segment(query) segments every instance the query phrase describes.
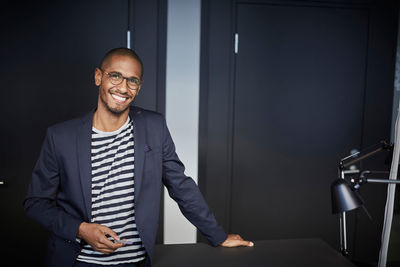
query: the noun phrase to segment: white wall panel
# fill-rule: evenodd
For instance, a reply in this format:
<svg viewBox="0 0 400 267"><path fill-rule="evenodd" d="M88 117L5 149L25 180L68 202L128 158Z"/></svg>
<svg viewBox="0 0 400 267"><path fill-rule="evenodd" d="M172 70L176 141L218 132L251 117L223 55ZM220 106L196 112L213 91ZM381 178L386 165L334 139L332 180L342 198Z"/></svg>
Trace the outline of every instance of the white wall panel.
<svg viewBox="0 0 400 267"><path fill-rule="evenodd" d="M166 87L166 118L168 126L175 144L178 155L186 167L186 175L191 176L197 183L198 165L198 135L199 113L199 80L200 58L200 22L201 0L168 0L167 40ZM164 208L164 244L189 243L196 243L196 229L181 213L177 205L169 196L165 191Z"/></svg>

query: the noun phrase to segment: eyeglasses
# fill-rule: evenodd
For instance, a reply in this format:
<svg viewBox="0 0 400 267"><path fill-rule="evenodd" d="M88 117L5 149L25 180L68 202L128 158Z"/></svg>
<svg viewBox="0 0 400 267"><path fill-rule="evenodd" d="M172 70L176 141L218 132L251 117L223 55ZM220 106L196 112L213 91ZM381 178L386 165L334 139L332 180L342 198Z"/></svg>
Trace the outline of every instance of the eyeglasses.
<svg viewBox="0 0 400 267"><path fill-rule="evenodd" d="M135 77L124 77L121 73L117 72L107 72L100 69L103 72L108 75L108 76L110 80L113 85L117 85L121 84L124 79L128 80L127 81L127 86L132 90L137 90L140 86L142 82L141 80Z"/></svg>

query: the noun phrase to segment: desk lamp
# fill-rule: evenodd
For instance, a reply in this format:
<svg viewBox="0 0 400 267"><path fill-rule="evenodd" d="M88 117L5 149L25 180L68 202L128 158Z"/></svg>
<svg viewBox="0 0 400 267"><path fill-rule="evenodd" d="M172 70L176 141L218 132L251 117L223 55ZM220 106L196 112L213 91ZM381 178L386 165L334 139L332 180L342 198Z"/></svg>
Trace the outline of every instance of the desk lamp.
<svg viewBox="0 0 400 267"><path fill-rule="evenodd" d="M383 173L381 172L365 171L361 172L358 170L345 170L345 168L350 166L383 150L392 150L393 146L386 143L387 142L382 141L379 147L371 152L365 154L365 155L355 158L357 156L361 154L361 152L357 152L341 160L339 166L339 172L340 178L334 180L331 186L332 212L334 214L340 213L340 249L343 255L347 256L348 254L347 247L346 212L362 207L364 208L368 216L369 215L364 206L364 203L357 190L363 183L369 183L400 184L400 180L384 179L366 178L364 174L377 173ZM360 173L359 178L351 178L351 183L345 180L345 174L355 174Z"/></svg>

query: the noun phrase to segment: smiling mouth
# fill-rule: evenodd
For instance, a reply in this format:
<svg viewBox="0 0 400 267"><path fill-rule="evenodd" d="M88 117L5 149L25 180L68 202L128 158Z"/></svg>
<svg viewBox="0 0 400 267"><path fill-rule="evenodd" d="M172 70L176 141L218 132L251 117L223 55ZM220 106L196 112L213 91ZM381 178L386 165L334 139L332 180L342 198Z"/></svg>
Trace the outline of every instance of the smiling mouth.
<svg viewBox="0 0 400 267"><path fill-rule="evenodd" d="M127 97L123 97L113 94L110 95L114 98L112 99L114 99L119 102L123 103L124 102L129 98Z"/></svg>

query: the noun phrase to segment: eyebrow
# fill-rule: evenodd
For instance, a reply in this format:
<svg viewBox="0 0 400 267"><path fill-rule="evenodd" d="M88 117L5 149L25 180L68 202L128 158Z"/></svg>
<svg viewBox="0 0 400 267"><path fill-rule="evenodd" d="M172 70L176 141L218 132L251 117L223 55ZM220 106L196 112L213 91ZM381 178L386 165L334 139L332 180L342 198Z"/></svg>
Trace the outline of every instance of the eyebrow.
<svg viewBox="0 0 400 267"><path fill-rule="evenodd" d="M142 80L138 77L134 76L126 76L122 75L123 74L117 71L110 71L107 73L113 74L111 73L115 73L119 74L124 77L127 78L135 78L139 80Z"/></svg>

